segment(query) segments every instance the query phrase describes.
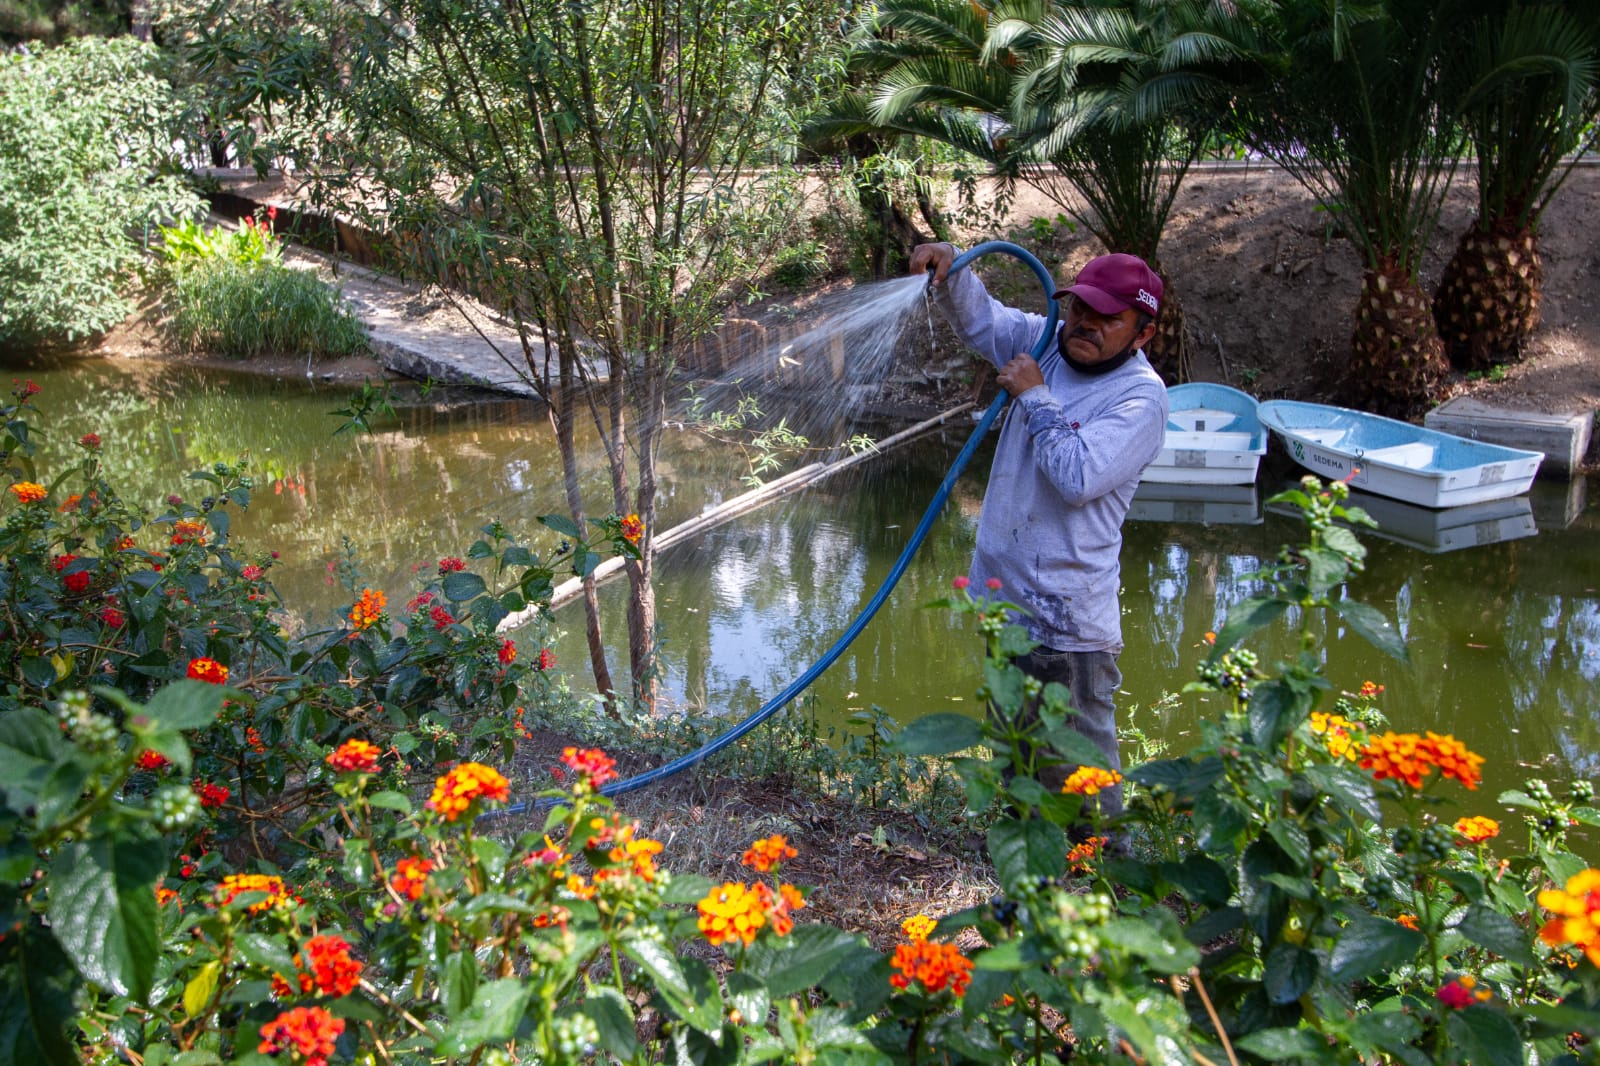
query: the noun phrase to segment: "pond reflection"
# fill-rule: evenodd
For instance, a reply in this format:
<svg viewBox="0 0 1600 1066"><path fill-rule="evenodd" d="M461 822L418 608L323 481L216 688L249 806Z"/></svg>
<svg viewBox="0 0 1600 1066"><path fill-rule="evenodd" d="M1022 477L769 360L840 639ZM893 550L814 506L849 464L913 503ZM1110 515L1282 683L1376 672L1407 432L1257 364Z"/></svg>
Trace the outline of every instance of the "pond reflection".
<svg viewBox="0 0 1600 1066"><path fill-rule="evenodd" d="M280 551L274 579L286 602L315 621L336 618L352 599L338 578L348 565L399 603L413 595L416 572L465 549L482 525L496 517L541 549L553 543L536 518L564 507L549 427L537 407L519 402L396 389L396 414L371 433L337 432L352 389L163 365L87 360L53 365L12 360L10 373L39 381L46 453L92 430L105 438L107 471L130 498L154 507L170 491L198 495L204 486L182 480L191 469L247 456L258 479L254 505L233 523L236 541L250 552ZM1421 534L1393 519L1381 535L1363 535L1371 557L1350 593L1396 618L1410 646L1410 664L1391 662L1336 622L1323 632L1336 688L1353 692L1367 679L1387 687L1381 704L1396 729L1450 731L1490 759L1476 809L1533 774L1600 773L1600 730L1595 697L1600 673L1600 514L1582 484L1541 484L1501 515L1454 516L1428 511ZM887 574L968 431L957 425L665 552L658 564L663 686L671 701L730 715L748 714L799 674L839 637ZM1262 588L1258 572L1301 530L1264 501L1299 473L1284 469L1226 500L1141 491L1123 553L1124 704L1148 707L1191 680L1208 632L1220 629L1230 606ZM989 453L981 450L882 613L812 689L817 716L842 727L852 712L878 705L903 722L940 709L976 712L980 641L948 611L926 608L970 562ZM742 457L689 431L673 430L664 442L661 475L662 524L676 524L741 491ZM1190 694L1143 729L1180 748L1215 707ZM627 663L620 583L602 595L614 670ZM559 615L558 659L579 670L588 660L575 607ZM1254 644L1267 664L1295 653L1293 632L1279 625ZM593 499L603 499L598 446L587 439L584 468Z"/></svg>

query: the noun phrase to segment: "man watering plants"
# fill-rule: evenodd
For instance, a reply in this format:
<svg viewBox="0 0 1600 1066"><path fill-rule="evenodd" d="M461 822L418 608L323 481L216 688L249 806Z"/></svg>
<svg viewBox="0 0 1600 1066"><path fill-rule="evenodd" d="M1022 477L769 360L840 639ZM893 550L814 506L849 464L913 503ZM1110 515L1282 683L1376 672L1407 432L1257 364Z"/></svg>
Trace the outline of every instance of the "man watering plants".
<svg viewBox="0 0 1600 1066"><path fill-rule="evenodd" d="M1140 349L1154 335L1163 281L1138 257L1118 253L1093 259L1055 299L1063 301L1061 326L1037 363L1030 355L1046 318L1009 307L990 297L973 269L948 273L958 251L947 242L916 246L909 261L913 272L931 271L934 300L960 337L998 367L998 382L1014 397L1001 429L982 509L969 586L1010 601L1027 610L1021 621L1038 647L1015 661L1031 677L1065 686L1078 713L1067 721L1104 753L1109 768L1121 772L1113 698L1122 680L1116 661L1122 646L1119 599L1121 528L1142 472L1161 449L1168 409L1165 386ZM1101 816L1121 814L1122 792L1119 783L1097 793ZM1058 792L1074 767L1055 765L1040 771L1041 784Z"/></svg>

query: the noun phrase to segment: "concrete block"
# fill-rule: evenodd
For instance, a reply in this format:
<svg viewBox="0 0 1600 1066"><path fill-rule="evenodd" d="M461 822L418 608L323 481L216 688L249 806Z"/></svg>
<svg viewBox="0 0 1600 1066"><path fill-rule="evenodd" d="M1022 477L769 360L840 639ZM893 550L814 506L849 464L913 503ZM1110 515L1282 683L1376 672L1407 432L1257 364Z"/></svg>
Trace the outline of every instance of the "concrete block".
<svg viewBox="0 0 1600 1066"><path fill-rule="evenodd" d="M1553 413L1493 406L1468 397L1457 397L1428 412L1423 420L1426 427L1464 437L1522 449L1542 451L1546 457L1540 468L1540 476L1568 476L1581 466L1589 445L1595 414L1583 408Z"/></svg>

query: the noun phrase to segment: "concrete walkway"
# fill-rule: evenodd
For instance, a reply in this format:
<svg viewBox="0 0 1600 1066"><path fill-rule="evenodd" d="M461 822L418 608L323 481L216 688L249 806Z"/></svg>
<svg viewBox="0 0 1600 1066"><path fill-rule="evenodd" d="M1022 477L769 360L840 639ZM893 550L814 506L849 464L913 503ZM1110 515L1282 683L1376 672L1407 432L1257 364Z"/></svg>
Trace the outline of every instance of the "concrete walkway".
<svg viewBox="0 0 1600 1066"><path fill-rule="evenodd" d="M284 244L285 265L314 270L338 284L346 300L368 328L371 346L381 365L404 376L446 384L473 386L529 398L538 396L515 326L475 301L437 287L408 282L289 243ZM543 345L533 348L534 361L543 364Z"/></svg>

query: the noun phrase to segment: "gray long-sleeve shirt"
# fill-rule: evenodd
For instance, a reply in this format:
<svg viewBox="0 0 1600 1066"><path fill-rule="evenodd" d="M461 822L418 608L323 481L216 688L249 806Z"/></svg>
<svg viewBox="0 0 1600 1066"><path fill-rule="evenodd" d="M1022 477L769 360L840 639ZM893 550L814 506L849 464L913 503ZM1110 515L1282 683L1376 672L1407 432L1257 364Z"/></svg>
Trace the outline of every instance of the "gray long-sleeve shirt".
<svg viewBox="0 0 1600 1066"><path fill-rule="evenodd" d="M1024 606L1030 637L1046 647L1061 651L1120 650L1122 645L1119 603L1121 528L1143 469L1157 456L1162 445L1168 410L1166 388L1141 351L1114 371L1094 376L1073 370L1060 354L1057 336L1038 360L1045 382L1015 398L1005 416L984 499L971 577L976 595L990 595ZM1046 318L1007 306L990 297L972 269L951 275L936 292L936 301L960 337L997 366L1033 349ZM989 594L985 584L993 577L1002 582L999 591Z"/></svg>

